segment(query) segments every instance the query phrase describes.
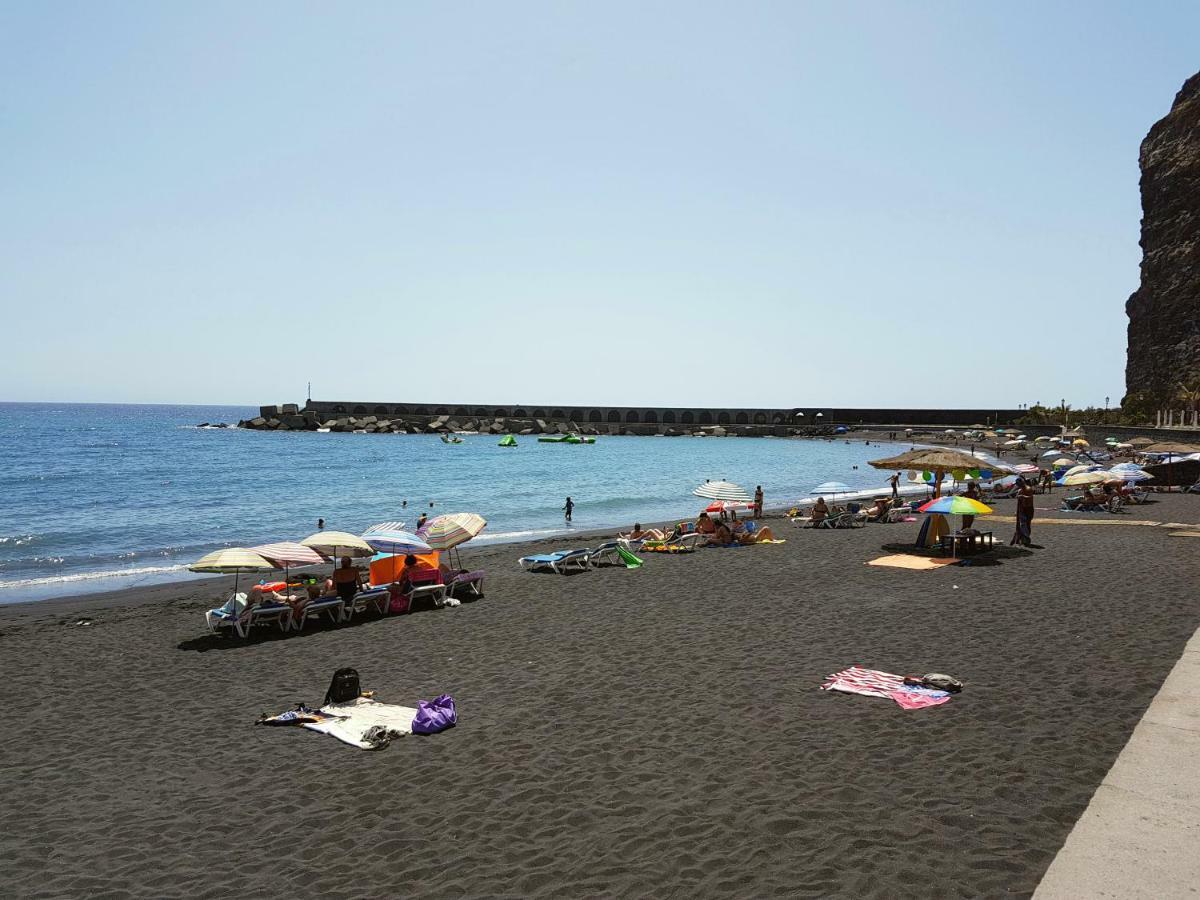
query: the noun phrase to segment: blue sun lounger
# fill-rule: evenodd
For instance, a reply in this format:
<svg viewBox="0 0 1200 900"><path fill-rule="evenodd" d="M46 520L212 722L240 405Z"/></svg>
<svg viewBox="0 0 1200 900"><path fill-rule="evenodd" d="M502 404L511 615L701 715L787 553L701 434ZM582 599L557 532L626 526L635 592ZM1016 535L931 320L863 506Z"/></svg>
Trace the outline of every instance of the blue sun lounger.
<svg viewBox="0 0 1200 900"><path fill-rule="evenodd" d="M585 549L555 551L548 554L538 554L520 558L517 562L527 571L536 571L548 569L562 575L571 566L584 570L588 569L588 561L592 551Z"/></svg>

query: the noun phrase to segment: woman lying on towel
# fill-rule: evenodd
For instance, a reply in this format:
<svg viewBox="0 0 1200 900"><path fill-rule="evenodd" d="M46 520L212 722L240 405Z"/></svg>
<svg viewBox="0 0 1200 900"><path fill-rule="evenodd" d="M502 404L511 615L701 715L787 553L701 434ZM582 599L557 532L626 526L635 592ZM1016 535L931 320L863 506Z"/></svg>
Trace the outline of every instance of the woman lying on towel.
<svg viewBox="0 0 1200 900"><path fill-rule="evenodd" d="M752 520L734 525L733 532L734 541L741 544L750 544L764 542L774 542L775 538L770 526L758 527Z"/></svg>

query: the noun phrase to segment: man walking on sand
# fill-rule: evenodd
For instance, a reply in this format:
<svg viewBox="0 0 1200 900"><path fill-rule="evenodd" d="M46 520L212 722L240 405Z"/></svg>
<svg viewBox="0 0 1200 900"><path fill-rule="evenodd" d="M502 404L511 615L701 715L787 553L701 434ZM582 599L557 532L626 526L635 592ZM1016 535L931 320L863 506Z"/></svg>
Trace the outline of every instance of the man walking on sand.
<svg viewBox="0 0 1200 900"><path fill-rule="evenodd" d="M565 514L565 520L567 523L571 523L574 504L570 496L567 496L563 510Z"/></svg>
<svg viewBox="0 0 1200 900"><path fill-rule="evenodd" d="M892 500L895 501L899 499L898 490L898 483L901 475L897 472L888 479L892 492Z"/></svg>
<svg viewBox="0 0 1200 900"><path fill-rule="evenodd" d="M763 509L764 495L761 485L756 487L754 498L754 518L761 518L763 514Z"/></svg>

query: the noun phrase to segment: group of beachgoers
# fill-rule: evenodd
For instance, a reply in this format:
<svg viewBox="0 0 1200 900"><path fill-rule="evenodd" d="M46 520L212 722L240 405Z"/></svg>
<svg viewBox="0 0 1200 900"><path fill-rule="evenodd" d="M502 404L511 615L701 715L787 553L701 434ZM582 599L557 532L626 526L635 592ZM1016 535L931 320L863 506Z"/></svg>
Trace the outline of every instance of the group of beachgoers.
<svg viewBox="0 0 1200 900"><path fill-rule="evenodd" d="M279 590L270 585L254 585L247 593L243 612L258 606L282 604L291 607L294 616L301 617L309 603L336 597L349 604L359 592L370 587L361 569L353 564L351 557L343 555L334 571L322 582L310 582L299 592L285 591L292 585L281 585L285 590ZM390 596L390 611L395 612L407 612L416 573L431 567L412 554L404 557L404 567L398 578L386 586ZM443 583L449 583L453 575L452 571L443 561L436 567Z"/></svg>
<svg viewBox="0 0 1200 900"><path fill-rule="evenodd" d="M717 517L711 517L707 511L701 513L695 523L681 523L665 531L653 528L643 529L640 523L635 523L631 531L617 536L630 541L655 541L670 542L690 533L706 536L701 546L714 546L723 547L772 542L776 539L770 526L761 526L752 519L739 519L731 508L728 513L723 512Z"/></svg>

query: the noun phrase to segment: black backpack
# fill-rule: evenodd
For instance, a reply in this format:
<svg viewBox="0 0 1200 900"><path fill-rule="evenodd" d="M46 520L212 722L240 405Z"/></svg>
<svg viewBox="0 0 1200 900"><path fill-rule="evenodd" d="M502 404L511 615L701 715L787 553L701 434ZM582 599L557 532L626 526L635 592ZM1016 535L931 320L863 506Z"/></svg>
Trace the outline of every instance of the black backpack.
<svg viewBox="0 0 1200 900"><path fill-rule="evenodd" d="M361 695L360 680L359 674L355 668L340 668L334 674L330 686L325 696L323 704L352 702Z"/></svg>

